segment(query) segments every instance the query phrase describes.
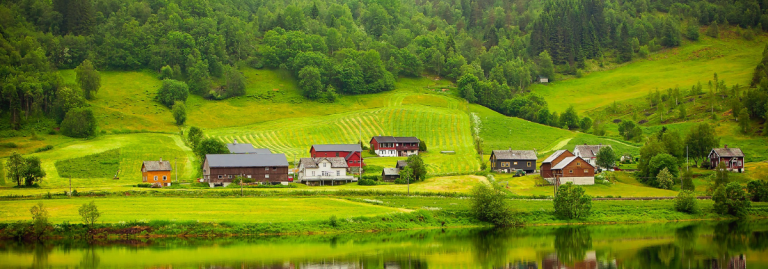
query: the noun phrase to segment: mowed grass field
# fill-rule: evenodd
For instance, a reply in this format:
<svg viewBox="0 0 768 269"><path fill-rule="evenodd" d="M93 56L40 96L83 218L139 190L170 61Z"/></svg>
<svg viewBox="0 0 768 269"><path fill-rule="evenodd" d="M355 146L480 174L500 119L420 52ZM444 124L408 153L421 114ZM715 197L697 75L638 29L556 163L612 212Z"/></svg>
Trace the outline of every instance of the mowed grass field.
<svg viewBox="0 0 768 269"><path fill-rule="evenodd" d="M589 73L582 78L557 81L546 85L538 84L531 87L532 92L540 94L547 100L551 111L564 112L571 104L580 112L587 111L619 101L640 97L648 94L650 90L673 88L677 86L687 89L701 81L704 86L717 72L719 80L723 80L730 86L736 84L744 85L749 82L756 64L760 61L767 37L764 33L751 42L736 36L733 32L722 30L720 39L714 39L702 34L698 42L685 42L683 46L670 49L650 55L648 59L640 59L614 69Z"/></svg>
<svg viewBox="0 0 768 269"><path fill-rule="evenodd" d="M93 200L84 198L72 199L34 200L0 201L0 221L5 222L25 221L30 219L29 208L41 202L45 205L49 212L49 220L55 223L68 222L77 223L82 222L77 210L81 205L92 201L96 203L101 214L99 221L110 223L129 221L188 221L250 223L266 223L327 220L334 214L340 219L362 216L371 216L410 211L406 210L330 198L221 198L215 199L148 197L128 197L124 198L101 198Z"/></svg>
<svg viewBox="0 0 768 269"><path fill-rule="evenodd" d="M619 196L624 197L638 197L657 196L666 197L677 196L678 191L660 189L647 186L634 180L631 176L624 174L621 178L612 184L598 184L587 186L582 186L589 195L602 197L611 196L615 197ZM548 183L537 174L533 174L521 177L514 177L508 174L494 174L496 181L513 193L519 195L547 195L552 196L555 188L551 185L543 185Z"/></svg>

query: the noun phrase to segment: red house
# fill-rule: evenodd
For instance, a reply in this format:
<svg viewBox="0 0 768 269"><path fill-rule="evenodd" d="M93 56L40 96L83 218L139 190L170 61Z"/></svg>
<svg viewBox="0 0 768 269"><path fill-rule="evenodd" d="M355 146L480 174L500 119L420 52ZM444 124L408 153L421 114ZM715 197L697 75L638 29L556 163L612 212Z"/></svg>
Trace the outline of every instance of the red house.
<svg viewBox="0 0 768 269"><path fill-rule="evenodd" d="M330 157L343 157L347 161L348 167L359 167L364 166L362 155L362 147L358 144L326 144L322 145L313 145L310 150L311 158Z"/></svg>
<svg viewBox="0 0 768 269"><path fill-rule="evenodd" d="M726 165L726 169L730 171L735 171L742 172L744 165L744 154L740 148L730 148L726 145L724 145L724 148L713 148L709 155L710 163L712 168L716 168L723 161Z"/></svg>
<svg viewBox="0 0 768 269"><path fill-rule="evenodd" d="M378 156L383 157L406 157L412 155L419 155L419 146L420 140L415 137L403 137L381 136L374 136L369 143L371 147Z"/></svg>

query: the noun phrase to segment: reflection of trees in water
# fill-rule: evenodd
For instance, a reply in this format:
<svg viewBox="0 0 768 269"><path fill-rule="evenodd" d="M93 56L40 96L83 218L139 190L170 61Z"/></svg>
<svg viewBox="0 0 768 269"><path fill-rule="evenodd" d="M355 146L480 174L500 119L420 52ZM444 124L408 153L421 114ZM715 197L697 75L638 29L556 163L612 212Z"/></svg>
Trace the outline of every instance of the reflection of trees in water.
<svg viewBox="0 0 768 269"><path fill-rule="evenodd" d="M48 268L48 257L50 253L51 253L53 249L53 245L51 244L39 243L35 243L33 249L33 261L32 268Z"/></svg>
<svg viewBox="0 0 768 269"><path fill-rule="evenodd" d="M591 232L585 227L562 227L555 230L555 239L554 246L556 250L558 259L564 263L571 264L575 262L584 260L586 252L592 248L592 243Z"/></svg>
<svg viewBox="0 0 768 269"><path fill-rule="evenodd" d="M746 250L752 232L750 225L740 220L733 221L726 221L718 223L715 227L714 231L713 242L717 247L719 256L730 256L727 254L736 254L741 253Z"/></svg>
<svg viewBox="0 0 768 269"><path fill-rule="evenodd" d="M89 248L85 250L84 251L82 259L81 257L80 266L82 268L99 268L100 258L94 249L95 248Z"/></svg>
<svg viewBox="0 0 768 269"><path fill-rule="evenodd" d="M651 246L640 249L635 256L639 262L641 268L668 268L672 267L677 268L681 267L681 252L679 247L674 244L666 244L662 245Z"/></svg>
<svg viewBox="0 0 768 269"><path fill-rule="evenodd" d="M476 258L475 261L483 264L486 268L506 264L507 247L507 243L510 239L509 233L511 229L490 229L480 231L471 239L474 247L474 254Z"/></svg>

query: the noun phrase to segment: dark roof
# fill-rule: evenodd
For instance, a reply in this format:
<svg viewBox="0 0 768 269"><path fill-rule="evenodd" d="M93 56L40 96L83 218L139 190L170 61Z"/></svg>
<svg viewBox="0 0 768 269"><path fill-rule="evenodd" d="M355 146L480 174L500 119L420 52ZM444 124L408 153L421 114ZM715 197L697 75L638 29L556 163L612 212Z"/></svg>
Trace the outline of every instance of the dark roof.
<svg viewBox="0 0 768 269"><path fill-rule="evenodd" d="M287 157L283 154L207 154L206 157L209 167L265 167L288 166Z"/></svg>
<svg viewBox="0 0 768 269"><path fill-rule="evenodd" d="M313 145L312 147L317 151L326 152L324 151L329 151L356 152L362 152L362 148L361 148L360 144L322 144L318 145Z"/></svg>
<svg viewBox="0 0 768 269"><path fill-rule="evenodd" d="M396 165L398 169L399 168L408 166L408 164L407 160L398 160Z"/></svg>
<svg viewBox="0 0 768 269"><path fill-rule="evenodd" d="M723 157L744 157L744 155L740 148L714 148L713 150L718 156Z"/></svg>
<svg viewBox="0 0 768 269"><path fill-rule="evenodd" d="M170 162L171 161L164 161L160 160L162 161L145 161L143 162L143 166L146 170L147 171L171 171L172 169Z"/></svg>
<svg viewBox="0 0 768 269"><path fill-rule="evenodd" d="M384 168L383 171L383 175L388 176L400 175L399 174L399 169L397 168Z"/></svg>
<svg viewBox="0 0 768 269"><path fill-rule="evenodd" d="M268 149L264 148L254 148L252 144L247 143L243 144L239 143L233 143L231 144L226 144L227 148L229 149L230 153L243 154L269 154L273 153Z"/></svg>
<svg viewBox="0 0 768 269"><path fill-rule="evenodd" d="M328 160L331 164L331 168L346 168L348 167L347 163L344 158L340 157L322 157L318 158L300 158L300 164L307 168L315 168L319 167L318 164L324 160Z"/></svg>
<svg viewBox="0 0 768 269"><path fill-rule="evenodd" d="M553 170L560 170L564 168L569 164L575 160L577 159L581 159L585 164L590 166L594 168L594 166L593 166L588 162L581 158L576 156L571 156L573 157L568 157L564 159L551 168Z"/></svg>
<svg viewBox="0 0 768 269"><path fill-rule="evenodd" d="M531 150L492 150L492 154L496 156L496 159L509 160L535 160L537 159L535 151Z"/></svg>
<svg viewBox="0 0 768 269"><path fill-rule="evenodd" d="M403 137L383 136L374 136L371 140L376 139L377 142L382 143L419 143L420 141L418 138L414 137Z"/></svg>
<svg viewBox="0 0 768 269"><path fill-rule="evenodd" d="M584 158L592 158L596 157L599 152L600 149L604 147L611 147L611 145L576 145L574 151L574 155L577 150L579 153L578 155Z"/></svg>
<svg viewBox="0 0 768 269"><path fill-rule="evenodd" d="M545 163L550 163L560 156L562 154L568 150L558 150L543 161L542 164Z"/></svg>

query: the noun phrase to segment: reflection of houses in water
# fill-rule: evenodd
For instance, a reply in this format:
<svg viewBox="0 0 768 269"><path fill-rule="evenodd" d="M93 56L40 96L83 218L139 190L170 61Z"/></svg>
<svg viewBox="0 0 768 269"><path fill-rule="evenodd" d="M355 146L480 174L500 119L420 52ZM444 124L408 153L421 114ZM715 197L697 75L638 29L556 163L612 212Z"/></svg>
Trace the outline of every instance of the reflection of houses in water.
<svg viewBox="0 0 768 269"><path fill-rule="evenodd" d="M238 265L234 264L222 265L216 265L202 266L199 268L210 269L267 269L294 269L296 268L294 264L286 262L282 264L253 264L243 263ZM174 267L168 267L169 269Z"/></svg>
<svg viewBox="0 0 768 269"><path fill-rule="evenodd" d="M746 269L746 258L744 254L734 256L729 259L728 260L723 262L722 266L720 260L714 259L713 259L709 261L712 269Z"/></svg>
<svg viewBox="0 0 768 269"><path fill-rule="evenodd" d="M517 262L509 263L502 266L494 267L496 269L539 269L539 268L536 262L530 261L519 261Z"/></svg>
<svg viewBox="0 0 768 269"><path fill-rule="evenodd" d="M596 257L596 251L586 251L584 257L584 259L579 261L566 261L562 260L558 257L556 253L551 254L545 257L542 261L541 265L541 269L593 269L612 268L616 268L616 264L615 261L612 261L608 264L598 264Z"/></svg>
<svg viewBox="0 0 768 269"><path fill-rule="evenodd" d="M301 264L298 268L307 269L353 269L362 268L361 264L350 262L343 262L330 261L326 262L318 262Z"/></svg>

